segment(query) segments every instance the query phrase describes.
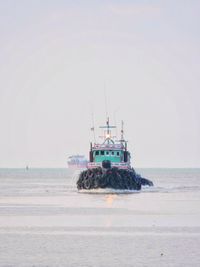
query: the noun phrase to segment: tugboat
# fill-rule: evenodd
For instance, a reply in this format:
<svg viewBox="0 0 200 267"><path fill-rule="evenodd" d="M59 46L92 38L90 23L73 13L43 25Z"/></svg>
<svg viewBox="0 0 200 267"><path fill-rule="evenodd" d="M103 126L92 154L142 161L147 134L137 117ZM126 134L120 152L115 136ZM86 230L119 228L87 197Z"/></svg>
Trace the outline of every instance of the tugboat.
<svg viewBox="0 0 200 267"><path fill-rule="evenodd" d="M89 161L87 165L87 170L82 171L79 176L77 183L78 190L86 189L109 188L123 190L140 190L142 185L152 186L154 184L149 180L143 178L138 174L135 171L131 166L131 162L130 161L131 157L130 153L127 148L127 142L124 138L123 122L122 121L121 135L121 139L117 141L115 136L112 136L111 130L117 127L109 125L109 118L108 118L105 126L100 126L100 128L104 130L103 139L103 143L99 144L99 143L90 144Z"/></svg>

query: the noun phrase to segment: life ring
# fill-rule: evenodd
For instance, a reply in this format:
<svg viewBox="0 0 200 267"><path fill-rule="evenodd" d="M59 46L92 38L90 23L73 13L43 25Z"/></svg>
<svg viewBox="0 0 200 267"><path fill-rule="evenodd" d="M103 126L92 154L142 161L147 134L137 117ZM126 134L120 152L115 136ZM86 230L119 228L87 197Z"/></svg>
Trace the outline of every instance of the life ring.
<svg viewBox="0 0 200 267"><path fill-rule="evenodd" d="M84 182L84 188L86 189L90 189L91 186L90 181L89 179L85 179Z"/></svg>
<svg viewBox="0 0 200 267"><path fill-rule="evenodd" d="M93 170L88 170L88 177L91 178L95 175L94 174Z"/></svg>
<svg viewBox="0 0 200 267"><path fill-rule="evenodd" d="M102 176L98 175L94 177L93 184L93 186L96 190L99 186L99 181L101 177Z"/></svg>
<svg viewBox="0 0 200 267"><path fill-rule="evenodd" d="M87 179L88 175L88 174L87 170L83 172L83 179Z"/></svg>
<svg viewBox="0 0 200 267"><path fill-rule="evenodd" d="M107 179L108 179L108 183L110 187L116 189L116 183L115 178L113 174L108 174Z"/></svg>
<svg viewBox="0 0 200 267"><path fill-rule="evenodd" d="M99 186L100 188L104 188L107 187L108 183L107 175L105 174L103 174L99 179Z"/></svg>

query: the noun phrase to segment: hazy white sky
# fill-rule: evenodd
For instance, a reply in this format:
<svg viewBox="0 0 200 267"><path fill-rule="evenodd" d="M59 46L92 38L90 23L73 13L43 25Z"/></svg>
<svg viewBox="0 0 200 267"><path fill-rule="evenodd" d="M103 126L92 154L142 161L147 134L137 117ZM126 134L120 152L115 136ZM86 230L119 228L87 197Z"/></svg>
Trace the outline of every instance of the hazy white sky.
<svg viewBox="0 0 200 267"><path fill-rule="evenodd" d="M132 159L134 167L200 167L200 87L200 1L169 1L133 1L103 0L99 1L35 0L0 0L0 144L0 167L25 167L27 164L32 167L67 167L67 157L72 154L79 153L87 155L91 138L90 128L92 123L92 109L95 117L95 126L103 124L105 120L104 82L106 85L107 100L111 123L116 118L118 124L124 118L126 136L129 142L129 148L132 153Z"/></svg>

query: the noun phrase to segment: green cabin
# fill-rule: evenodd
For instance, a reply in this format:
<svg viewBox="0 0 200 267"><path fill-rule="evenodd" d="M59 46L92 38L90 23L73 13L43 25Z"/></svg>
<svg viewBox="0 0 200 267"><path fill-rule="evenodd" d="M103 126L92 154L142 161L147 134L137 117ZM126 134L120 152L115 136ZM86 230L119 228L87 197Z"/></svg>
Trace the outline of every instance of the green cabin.
<svg viewBox="0 0 200 267"><path fill-rule="evenodd" d="M119 150L97 150L93 151L93 156L94 162L102 162L104 160L110 160L112 162L121 162L124 156L123 153L124 155L123 151Z"/></svg>

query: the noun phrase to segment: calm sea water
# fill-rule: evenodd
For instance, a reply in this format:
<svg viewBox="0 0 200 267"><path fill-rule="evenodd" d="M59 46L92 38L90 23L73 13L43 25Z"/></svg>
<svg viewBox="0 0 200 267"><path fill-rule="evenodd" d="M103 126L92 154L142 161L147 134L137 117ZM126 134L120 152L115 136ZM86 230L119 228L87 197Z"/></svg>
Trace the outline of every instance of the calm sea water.
<svg viewBox="0 0 200 267"><path fill-rule="evenodd" d="M144 188L141 192L125 194L120 194L116 192L107 192L97 191L90 194L77 192L76 185L77 173L64 169L0 169L0 266L113 266L199 266L200 258L200 169L138 169L137 172L154 182L154 187Z"/></svg>

